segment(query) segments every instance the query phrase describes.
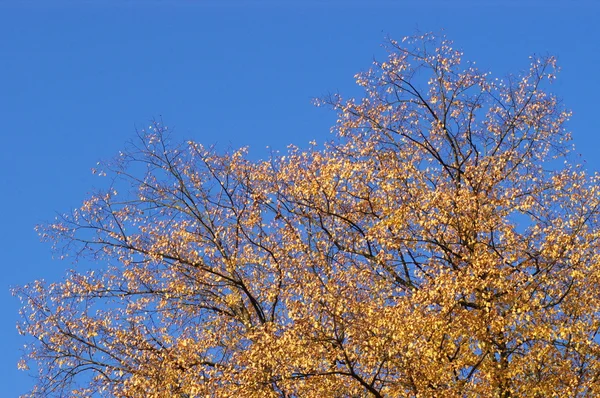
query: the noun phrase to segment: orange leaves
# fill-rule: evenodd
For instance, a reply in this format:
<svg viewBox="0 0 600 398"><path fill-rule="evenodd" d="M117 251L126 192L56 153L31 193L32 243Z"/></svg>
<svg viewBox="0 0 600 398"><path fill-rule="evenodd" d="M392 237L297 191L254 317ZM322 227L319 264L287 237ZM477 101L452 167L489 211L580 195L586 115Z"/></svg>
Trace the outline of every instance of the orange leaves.
<svg viewBox="0 0 600 398"><path fill-rule="evenodd" d="M221 154L194 142L174 146L165 127L158 123L138 134L140 139L103 168L116 180L107 192L94 195L76 211L39 230L43 236L65 246L63 252L102 260L93 273L72 272L64 281L48 285L40 281L16 290L24 302L22 332L35 338L26 358L40 369L38 397L53 393L91 395L162 397L171 396L268 397L359 396L371 397L587 396L599 393L600 353L597 336L600 316L600 199L597 179L569 161L564 124L570 115L543 86L555 76L555 59L535 59L523 77L495 80L466 61L450 42L423 35L409 48L390 40L390 57L356 78L366 93L363 99L332 98L328 101L339 113L335 140L319 148L313 142L307 151L291 146L287 154L264 161L249 160L246 149Z"/></svg>

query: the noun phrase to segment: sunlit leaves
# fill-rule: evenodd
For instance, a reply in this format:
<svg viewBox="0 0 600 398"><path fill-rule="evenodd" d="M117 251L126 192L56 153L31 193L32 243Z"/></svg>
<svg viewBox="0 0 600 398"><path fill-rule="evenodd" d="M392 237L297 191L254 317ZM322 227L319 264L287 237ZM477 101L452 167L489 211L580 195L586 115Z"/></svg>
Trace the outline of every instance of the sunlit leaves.
<svg viewBox="0 0 600 398"><path fill-rule="evenodd" d="M355 77L366 94L360 99L329 98L321 102L339 111L334 140L320 148L313 143L307 150L290 147L288 154L263 161L251 161L245 149L222 154L191 141L174 146L168 128L156 122L112 162L101 167L113 180L111 188L87 199L79 209L40 229L42 236L55 242L61 253L95 258L99 264L93 272L72 271L61 283L36 282L15 291L24 300L22 333L34 337L26 358L39 369L39 384L32 396L55 395L269 397L376 397L597 396L600 373L598 340L600 292L598 179L571 162L565 123L570 115L545 87L557 74L554 58L532 59L528 73L499 80L464 60L464 55L447 40L426 35L401 43L389 41L389 58Z"/></svg>

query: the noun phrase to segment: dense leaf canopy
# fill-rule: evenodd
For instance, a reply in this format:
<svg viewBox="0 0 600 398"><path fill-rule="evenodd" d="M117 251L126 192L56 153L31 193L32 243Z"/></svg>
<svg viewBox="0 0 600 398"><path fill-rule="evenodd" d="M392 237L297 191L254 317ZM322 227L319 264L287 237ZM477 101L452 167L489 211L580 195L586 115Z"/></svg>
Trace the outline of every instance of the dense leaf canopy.
<svg viewBox="0 0 600 398"><path fill-rule="evenodd" d="M21 332L33 337L24 361L39 370L38 384L32 396L208 397L568 397L600 395L600 348L598 337L600 300L599 197L597 176L589 176L572 159L564 124L570 115L545 87L556 77L553 58L532 58L529 71L499 80L467 63L449 41L426 35L403 42L389 41L389 58L355 77L365 93L363 99L326 98L321 104L332 106L339 114L332 141L321 147L313 144L264 161L251 160L244 149L223 154L194 142L176 144L166 127L157 122L138 134L138 140L100 171L114 179L110 189L92 196L78 209L39 230L43 236L55 242L61 254L93 257L99 264L92 272L73 271L60 283L36 282L15 290L24 302Z"/></svg>

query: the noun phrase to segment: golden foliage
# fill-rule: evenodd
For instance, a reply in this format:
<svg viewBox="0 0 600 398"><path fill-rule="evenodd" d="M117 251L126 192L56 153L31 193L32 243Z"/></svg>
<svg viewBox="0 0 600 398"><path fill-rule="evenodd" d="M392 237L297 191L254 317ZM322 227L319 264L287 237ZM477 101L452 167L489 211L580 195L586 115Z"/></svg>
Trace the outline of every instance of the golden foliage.
<svg viewBox="0 0 600 398"><path fill-rule="evenodd" d="M115 188L132 190L119 196L114 188L92 197L79 209L39 231L60 245L67 254L95 257L103 266L88 274L74 271L61 283L36 282L15 292L24 300L22 332L35 338L26 358L39 369L39 384L31 396L214 397L570 397L600 395L600 348L598 339L600 298L598 179L570 161L564 124L570 114L543 88L555 75L554 58L532 59L528 73L500 81L464 62L450 42L427 35L404 44L391 41L388 60L355 77L366 93L359 101L332 97L322 102L339 111L335 140L321 148L297 149L265 161L250 161L244 150L221 155L194 142L173 146L163 125L155 123L104 172L116 179Z"/></svg>

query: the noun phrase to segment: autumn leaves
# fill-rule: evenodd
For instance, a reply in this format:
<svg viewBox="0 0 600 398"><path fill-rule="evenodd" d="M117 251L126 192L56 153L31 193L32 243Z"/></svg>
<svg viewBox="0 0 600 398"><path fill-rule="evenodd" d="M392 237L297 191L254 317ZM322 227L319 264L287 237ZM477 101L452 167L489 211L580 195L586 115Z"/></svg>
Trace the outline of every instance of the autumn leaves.
<svg viewBox="0 0 600 398"><path fill-rule="evenodd" d="M177 146L167 139L167 129L158 122L140 134L140 141L105 170L119 188L119 195L101 194L89 200L74 214L42 230L70 252L97 257L101 261L95 273L76 273L50 287L38 283L16 290L24 302L23 333L35 337L27 358L39 368L39 384L32 396L105 394L110 396L377 397L584 396L598 394L599 350L595 337L599 326L598 195L596 179L570 163L564 123L570 115L544 87L555 75L554 59L533 59L529 73L499 81L467 62L449 41L427 35L401 43L389 41L390 57L356 78L365 91L363 99L345 101L338 97L325 101L340 113L334 140L322 148L293 149L285 156L254 162L242 150L220 155L193 142ZM557 168L557 155L568 163Z"/></svg>

